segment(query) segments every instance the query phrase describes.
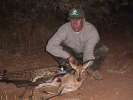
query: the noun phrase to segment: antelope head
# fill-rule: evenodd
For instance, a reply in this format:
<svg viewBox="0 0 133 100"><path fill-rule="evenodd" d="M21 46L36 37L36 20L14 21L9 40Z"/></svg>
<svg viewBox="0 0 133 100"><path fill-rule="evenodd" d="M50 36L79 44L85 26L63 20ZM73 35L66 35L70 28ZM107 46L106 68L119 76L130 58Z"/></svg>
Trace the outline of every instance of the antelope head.
<svg viewBox="0 0 133 100"><path fill-rule="evenodd" d="M84 75L84 71L89 67L90 64L91 66L91 62L88 62L86 63L82 65L83 64L76 65L72 63L70 63L71 67L75 70L74 76L75 75L77 81L82 81L83 75Z"/></svg>

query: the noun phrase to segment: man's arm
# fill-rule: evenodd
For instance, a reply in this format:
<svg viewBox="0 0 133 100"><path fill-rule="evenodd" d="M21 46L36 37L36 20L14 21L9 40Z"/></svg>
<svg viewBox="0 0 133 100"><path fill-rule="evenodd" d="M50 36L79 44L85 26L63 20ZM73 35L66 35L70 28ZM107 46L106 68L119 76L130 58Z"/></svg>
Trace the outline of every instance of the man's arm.
<svg viewBox="0 0 133 100"><path fill-rule="evenodd" d="M95 27L93 26L91 26L89 33L88 31L89 36L86 41L83 54L83 61L85 62L90 60L94 60L95 59L94 52L95 47L98 42L99 42L100 38L98 33Z"/></svg>
<svg viewBox="0 0 133 100"><path fill-rule="evenodd" d="M65 27L61 27L55 34L48 42L48 43L46 47L46 51L47 51L54 56L59 57L66 59L70 57L69 53L63 50L63 48L60 44L65 40L66 36L66 31Z"/></svg>

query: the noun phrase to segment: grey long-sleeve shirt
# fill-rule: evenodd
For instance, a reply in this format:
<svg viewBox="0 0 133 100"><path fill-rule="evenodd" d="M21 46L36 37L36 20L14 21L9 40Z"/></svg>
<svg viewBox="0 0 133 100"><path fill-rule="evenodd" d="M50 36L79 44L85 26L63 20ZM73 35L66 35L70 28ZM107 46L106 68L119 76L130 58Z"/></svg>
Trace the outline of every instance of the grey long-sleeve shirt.
<svg viewBox="0 0 133 100"><path fill-rule="evenodd" d="M75 52L79 53L83 53L83 61L86 61L90 59L95 59L94 54L94 49L96 45L96 43L100 40L99 35L95 27L91 24L85 21L83 27L81 31L77 33L76 31L75 33L71 27L71 26L70 22L67 23L61 26L51 39L49 40L47 46L46 45L46 50L51 54L57 57L65 58L65 59L69 57L71 55L68 52L64 51L62 46L60 45L63 43L74 50Z"/></svg>

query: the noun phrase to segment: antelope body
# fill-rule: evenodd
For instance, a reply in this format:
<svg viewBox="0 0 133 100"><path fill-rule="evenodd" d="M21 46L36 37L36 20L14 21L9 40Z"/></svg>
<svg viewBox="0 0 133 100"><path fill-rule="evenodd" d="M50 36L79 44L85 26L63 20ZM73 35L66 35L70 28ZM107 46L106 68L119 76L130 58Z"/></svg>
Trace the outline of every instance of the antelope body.
<svg viewBox="0 0 133 100"><path fill-rule="evenodd" d="M86 69L91 63L89 62L83 65L75 65L71 63L70 62L71 67L76 71L73 73L69 73L63 76L56 77L50 82L40 84L34 89L39 89L44 87L51 86L51 88L54 87L58 87L58 91L57 95L67 93L72 91L76 91L82 84L85 78L84 76L85 74L84 72ZM45 91L47 91L46 89Z"/></svg>

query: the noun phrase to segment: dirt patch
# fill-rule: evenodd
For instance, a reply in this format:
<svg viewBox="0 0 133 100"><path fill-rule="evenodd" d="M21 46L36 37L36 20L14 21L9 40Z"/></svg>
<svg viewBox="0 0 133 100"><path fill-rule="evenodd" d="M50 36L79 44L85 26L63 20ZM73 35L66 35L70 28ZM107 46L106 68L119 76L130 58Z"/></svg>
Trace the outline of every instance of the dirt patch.
<svg viewBox="0 0 133 100"><path fill-rule="evenodd" d="M105 44L107 44L110 49L105 61L102 65L100 70L103 76L103 80L98 81L88 76L86 81L83 84L79 90L53 98L52 100L132 100L133 88L133 66L132 68L133 62L133 47L132 45L133 41L131 40L127 40L130 38L122 36L120 37L114 37L112 34L114 33L108 33L105 40ZM0 68L1 70L6 69L11 72L17 71L21 71L40 67L48 67L57 64L54 60L49 54L45 53L42 55L23 55L19 54L13 55L2 53L0 55ZM0 94L3 95L7 93L10 95L6 98L5 95L2 99L2 96L0 100L18 100L13 98L18 98L14 96L17 95L21 95L24 90L24 88L17 88L15 85L11 84L0 83ZM7 98L11 97L8 99Z"/></svg>

